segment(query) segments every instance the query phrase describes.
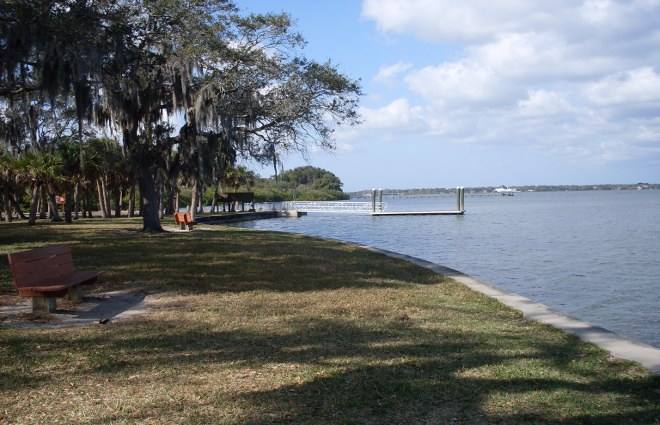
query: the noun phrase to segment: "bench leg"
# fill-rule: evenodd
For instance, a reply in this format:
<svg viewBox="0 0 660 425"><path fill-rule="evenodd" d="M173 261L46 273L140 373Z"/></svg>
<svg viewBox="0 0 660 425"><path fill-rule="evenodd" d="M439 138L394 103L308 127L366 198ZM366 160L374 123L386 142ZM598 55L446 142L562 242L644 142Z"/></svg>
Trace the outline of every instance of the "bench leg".
<svg viewBox="0 0 660 425"><path fill-rule="evenodd" d="M180 230L185 230L185 223L181 222L180 225Z"/></svg>
<svg viewBox="0 0 660 425"><path fill-rule="evenodd" d="M43 314L54 313L56 310L56 298L52 297L53 298L33 297L32 300L32 309L33 313L39 313Z"/></svg>
<svg viewBox="0 0 660 425"><path fill-rule="evenodd" d="M70 287L66 296L66 299L72 302L73 303L78 303L82 301L84 295L82 285L75 285L77 286Z"/></svg>
<svg viewBox="0 0 660 425"><path fill-rule="evenodd" d="M192 231L193 229L193 224L188 224L188 230Z"/></svg>

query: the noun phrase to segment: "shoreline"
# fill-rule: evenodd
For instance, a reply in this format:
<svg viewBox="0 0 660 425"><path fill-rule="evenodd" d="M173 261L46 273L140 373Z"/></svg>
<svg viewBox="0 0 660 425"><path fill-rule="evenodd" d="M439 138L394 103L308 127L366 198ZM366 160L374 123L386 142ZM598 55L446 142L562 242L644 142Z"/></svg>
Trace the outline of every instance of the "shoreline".
<svg viewBox="0 0 660 425"><path fill-rule="evenodd" d="M544 304L557 311L605 328L625 337L660 349L659 318L655 299L659 266L654 260L660 251L658 240L650 237L657 228L657 223L651 219L660 204L659 192L643 191L616 193L594 191L590 193L537 193L509 199L474 199L474 205L468 203L469 213L459 219L397 218L383 222L351 216L314 216L301 220L268 222L260 221L238 226L266 230L280 230L355 242L417 257L461 271L484 281ZM438 208L440 203L433 200L405 200L390 204L390 210L417 210ZM538 231L551 225L554 233L546 236Z"/></svg>
<svg viewBox="0 0 660 425"><path fill-rule="evenodd" d="M453 279L467 286L471 289L495 299L507 306L521 311L526 319L537 321L576 336L584 341L592 343L622 359L637 362L653 373L660 376L660 349L618 334L605 328L590 323L555 310L545 305L487 282L482 281L457 270L413 256L344 240L310 235L299 233L282 231L282 233L294 234L356 246L394 258L400 259L431 270L436 273Z"/></svg>
<svg viewBox="0 0 660 425"><path fill-rule="evenodd" d="M608 351L613 355L620 358L637 362L655 374L660 376L660 349L652 346L620 335L612 331L554 310L547 306L489 283L481 281L460 271L412 256L356 243L341 241L342 242L365 248L395 258L404 260L431 270L440 275L449 277L463 284L476 291L495 299L508 306L522 312L525 318L546 324L576 336L585 341L590 342Z"/></svg>
<svg viewBox="0 0 660 425"><path fill-rule="evenodd" d="M576 336L585 341L590 342L609 352L616 357L637 362L656 375L660 375L660 349L621 335L607 329L557 311L545 305L490 283L482 281L457 270L413 256L344 240L280 230L280 233L295 234L322 240L326 240L359 247L394 258L400 259L431 270L436 273L453 279L465 285L471 289L497 300L503 304L522 312L525 318L549 325L555 328ZM232 222L271 218L277 217L276 212L252 212L228 214L223 216L205 216L204 224L217 225L224 225Z"/></svg>

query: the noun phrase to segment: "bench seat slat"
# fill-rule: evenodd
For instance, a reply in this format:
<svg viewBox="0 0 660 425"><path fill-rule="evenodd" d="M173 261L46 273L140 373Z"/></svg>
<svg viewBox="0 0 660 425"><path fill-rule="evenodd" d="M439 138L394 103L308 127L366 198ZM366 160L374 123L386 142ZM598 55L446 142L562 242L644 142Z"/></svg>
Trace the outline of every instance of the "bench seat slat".
<svg viewBox="0 0 660 425"><path fill-rule="evenodd" d="M32 263L19 263L12 266L14 276L20 276L19 285L23 286L24 285L29 286L39 281L50 279L56 279L62 276L66 276L74 273L73 263L61 264L48 264L44 262L34 262Z"/></svg>
<svg viewBox="0 0 660 425"><path fill-rule="evenodd" d="M64 276L49 280L42 280L28 286L26 285L18 287L19 295L26 296L61 296L65 294L70 287L77 285L90 285L94 283L100 275L101 275L105 272L97 270L93 270L91 271L78 271L68 276ZM52 295L27 295L30 294L46 294L48 293L52 293Z"/></svg>
<svg viewBox="0 0 660 425"><path fill-rule="evenodd" d="M14 281L16 287L27 286L34 286L35 283L42 280L56 278L74 273L75 269L73 264L71 248L65 245L54 246L16 253L10 253L8 257L12 270Z"/></svg>
<svg viewBox="0 0 660 425"><path fill-rule="evenodd" d="M14 253L9 254L10 258L17 263L34 261L43 258L52 257L54 256L71 254L71 248L66 245L56 245L52 246Z"/></svg>
<svg viewBox="0 0 660 425"><path fill-rule="evenodd" d="M48 285L44 286L21 287L17 289L20 296L27 297L44 297L48 298L55 297L62 297L68 293L69 289L73 285Z"/></svg>

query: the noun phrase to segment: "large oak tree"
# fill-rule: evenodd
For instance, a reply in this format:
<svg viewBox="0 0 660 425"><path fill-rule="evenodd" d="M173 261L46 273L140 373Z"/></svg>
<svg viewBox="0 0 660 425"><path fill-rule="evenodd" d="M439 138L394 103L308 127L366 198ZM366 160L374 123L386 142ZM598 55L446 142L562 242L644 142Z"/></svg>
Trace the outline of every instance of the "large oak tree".
<svg viewBox="0 0 660 425"><path fill-rule="evenodd" d="M333 129L337 124L357 124L357 104L360 93L359 83L344 76L329 62L321 64L301 56L304 39L292 29L291 19L286 14L244 15L229 0L106 0L20 1L8 0L0 8L0 95L6 103L20 102L25 93L38 92L43 96L71 98L76 108L79 122L94 123L100 128L113 130L120 135L124 150L139 183L142 200L143 231L161 231L158 184L174 150L192 173L196 186L217 181L217 155L227 159L227 152L268 162L287 149L303 151L312 143L327 149L333 149Z"/></svg>

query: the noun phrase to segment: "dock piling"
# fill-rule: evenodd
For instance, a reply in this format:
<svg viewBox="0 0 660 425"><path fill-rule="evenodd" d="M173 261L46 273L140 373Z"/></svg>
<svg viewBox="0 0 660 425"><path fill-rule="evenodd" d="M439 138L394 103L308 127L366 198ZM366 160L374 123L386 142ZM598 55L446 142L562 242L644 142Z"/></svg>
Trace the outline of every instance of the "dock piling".
<svg viewBox="0 0 660 425"><path fill-rule="evenodd" d="M460 200L459 211L464 211L465 209L464 199L465 193L464 187L460 187Z"/></svg>
<svg viewBox="0 0 660 425"><path fill-rule="evenodd" d="M456 195L457 193L456 202L456 210L459 212L464 211L464 188L462 187L457 187L457 190Z"/></svg>
<svg viewBox="0 0 660 425"><path fill-rule="evenodd" d="M457 187L456 190L456 210L459 211L460 211L460 187Z"/></svg>

